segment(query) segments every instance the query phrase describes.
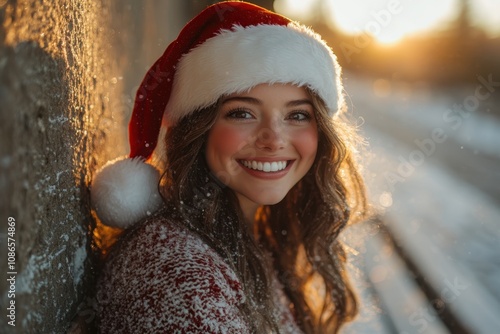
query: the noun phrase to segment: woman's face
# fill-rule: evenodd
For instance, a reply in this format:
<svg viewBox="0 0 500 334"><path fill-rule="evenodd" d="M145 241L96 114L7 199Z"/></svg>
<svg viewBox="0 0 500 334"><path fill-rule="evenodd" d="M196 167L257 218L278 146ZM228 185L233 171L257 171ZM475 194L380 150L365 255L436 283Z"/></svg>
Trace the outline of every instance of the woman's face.
<svg viewBox="0 0 500 334"><path fill-rule="evenodd" d="M271 205L280 202L294 185L308 172L314 162L317 150L318 138L316 118L310 96L304 88L289 84L261 84L247 92L229 95L221 100L217 113L217 120L209 132L206 150L206 159L211 172L221 181L228 186L236 193L243 211L254 210L260 205Z"/></svg>

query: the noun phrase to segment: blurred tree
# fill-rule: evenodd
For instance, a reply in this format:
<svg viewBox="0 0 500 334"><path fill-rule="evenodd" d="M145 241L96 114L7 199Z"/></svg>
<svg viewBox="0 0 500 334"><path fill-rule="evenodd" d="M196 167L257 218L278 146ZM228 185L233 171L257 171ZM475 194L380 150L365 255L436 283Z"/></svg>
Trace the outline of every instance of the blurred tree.
<svg viewBox="0 0 500 334"><path fill-rule="evenodd" d="M468 0L460 0L460 11L456 21L456 31L459 36L468 36L470 29L471 31L470 10L470 1Z"/></svg>

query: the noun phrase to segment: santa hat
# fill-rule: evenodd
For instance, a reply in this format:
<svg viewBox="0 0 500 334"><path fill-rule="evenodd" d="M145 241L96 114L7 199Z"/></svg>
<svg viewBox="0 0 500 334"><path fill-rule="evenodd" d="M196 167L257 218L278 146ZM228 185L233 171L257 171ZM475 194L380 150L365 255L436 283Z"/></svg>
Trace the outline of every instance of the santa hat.
<svg viewBox="0 0 500 334"><path fill-rule="evenodd" d="M125 228L158 209L162 202L157 189L159 172L144 161L150 158L156 146L163 117L168 127L174 125L183 117L214 104L223 95L248 91L258 84L289 83L309 88L323 100L332 117L337 113L343 103L340 68L332 51L320 37L310 29L287 18L255 5L243 2L221 2L207 8L189 22L147 73L137 92L132 116L129 125L129 139L131 151L128 159L117 161L107 165L97 174L92 183L91 196L93 206L102 222L108 225Z"/></svg>

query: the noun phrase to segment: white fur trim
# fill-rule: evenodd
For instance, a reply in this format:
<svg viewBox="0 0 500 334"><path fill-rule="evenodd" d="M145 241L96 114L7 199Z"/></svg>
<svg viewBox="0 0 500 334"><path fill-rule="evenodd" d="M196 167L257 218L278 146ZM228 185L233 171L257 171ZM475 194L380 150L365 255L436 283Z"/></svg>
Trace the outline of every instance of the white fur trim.
<svg viewBox="0 0 500 334"><path fill-rule="evenodd" d="M261 83L291 83L300 86L307 86L320 96L326 104L332 116L338 112L339 107L343 104L342 85L340 80L341 70L333 53L320 36L307 27L292 23L287 26L271 25L261 25L246 27L234 26L232 30L225 30L201 44L182 57L177 66L170 100L166 108L168 124L173 125L181 118L198 109L213 105L222 95L244 92Z"/></svg>
<svg viewBox="0 0 500 334"><path fill-rule="evenodd" d="M139 221L157 210L161 206L162 200L160 195L157 190L159 178L159 171L152 166L143 162L141 158L129 159L116 160L108 163L95 175L91 187L91 200L92 206L100 220L106 225L115 227L126 228Z"/></svg>

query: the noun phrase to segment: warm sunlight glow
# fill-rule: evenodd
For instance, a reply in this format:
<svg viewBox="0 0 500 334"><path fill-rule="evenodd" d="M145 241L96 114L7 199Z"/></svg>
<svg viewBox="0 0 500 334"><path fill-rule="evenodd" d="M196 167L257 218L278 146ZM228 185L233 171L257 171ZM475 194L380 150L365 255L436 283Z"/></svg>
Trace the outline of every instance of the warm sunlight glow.
<svg viewBox="0 0 500 334"><path fill-rule="evenodd" d="M378 41L385 44L397 42L406 36L429 31L437 28L453 19L456 14L456 0L442 0L438 1L430 0L421 0L417 1L409 0L373 0L369 2L361 0L326 0L331 14L332 21L331 23L347 33L352 34L366 33L371 35Z"/></svg>
<svg viewBox="0 0 500 334"><path fill-rule="evenodd" d="M385 44L393 44L407 36L429 31L443 26L457 16L457 0L421 0L417 1L412 0L284 0L276 0L274 4L276 10L283 14L306 22L314 16L327 19L328 23L348 34L368 34L372 36L379 42Z"/></svg>
<svg viewBox="0 0 500 334"><path fill-rule="evenodd" d="M274 0L274 9L278 12L283 14L289 17L298 19L303 21L307 21L314 16L314 10L321 0Z"/></svg>
<svg viewBox="0 0 500 334"><path fill-rule="evenodd" d="M486 31L486 32L492 36L500 36L500 15L497 13L500 13L500 1L496 0L474 0L474 2L471 2L471 9L472 19L473 23L477 26L483 27Z"/></svg>
<svg viewBox="0 0 500 334"><path fill-rule="evenodd" d="M382 32L376 36L376 38L379 43L388 45L395 44L404 38L407 35L403 32L393 31L388 31L386 32Z"/></svg>

